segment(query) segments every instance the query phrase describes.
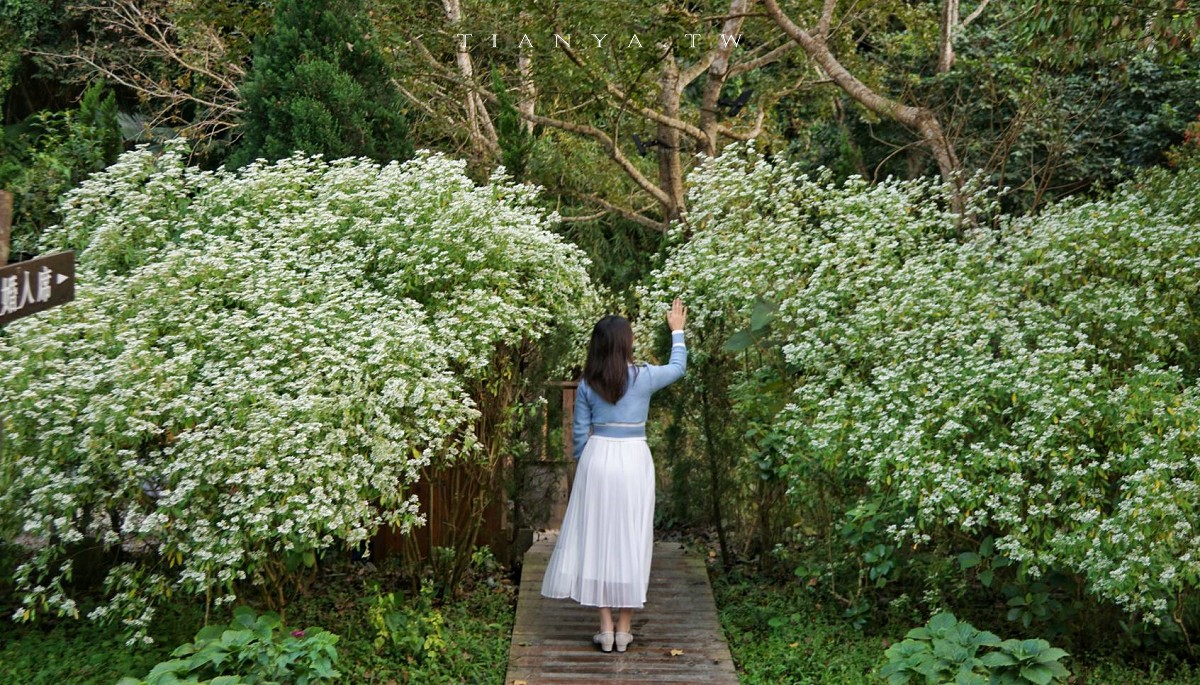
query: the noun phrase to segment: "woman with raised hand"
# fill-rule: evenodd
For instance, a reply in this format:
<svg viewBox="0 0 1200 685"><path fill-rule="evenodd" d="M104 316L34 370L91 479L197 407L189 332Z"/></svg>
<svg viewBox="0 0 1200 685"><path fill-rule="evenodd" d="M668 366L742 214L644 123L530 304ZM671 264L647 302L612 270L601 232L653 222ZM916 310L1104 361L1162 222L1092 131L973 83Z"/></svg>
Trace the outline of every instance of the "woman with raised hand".
<svg viewBox="0 0 1200 685"><path fill-rule="evenodd" d="M672 333L671 357L665 366L633 363L633 334L629 321L619 316L604 316L593 328L582 378L577 387L574 413L574 455L578 462L575 480L557 541L546 570L540 594L550 598L570 598L585 606L599 607L600 630L592 639L604 652L624 652L632 640L632 609L642 608L646 599L653 545L654 465L644 435L651 395L685 375L686 351L683 332L687 309L677 297L666 317ZM613 621L613 608L618 610L617 623Z"/></svg>

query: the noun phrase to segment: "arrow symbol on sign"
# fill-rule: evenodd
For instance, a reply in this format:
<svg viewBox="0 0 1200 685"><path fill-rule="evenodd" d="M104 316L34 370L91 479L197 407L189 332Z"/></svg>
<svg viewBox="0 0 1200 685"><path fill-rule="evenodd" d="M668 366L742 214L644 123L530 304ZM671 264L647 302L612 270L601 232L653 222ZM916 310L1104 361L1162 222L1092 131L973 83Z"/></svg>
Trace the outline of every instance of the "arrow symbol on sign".
<svg viewBox="0 0 1200 685"><path fill-rule="evenodd" d="M66 279L67 281L69 277L63 274L60 274L56 273L57 278L56 283L56 284L60 284L64 282Z"/></svg>

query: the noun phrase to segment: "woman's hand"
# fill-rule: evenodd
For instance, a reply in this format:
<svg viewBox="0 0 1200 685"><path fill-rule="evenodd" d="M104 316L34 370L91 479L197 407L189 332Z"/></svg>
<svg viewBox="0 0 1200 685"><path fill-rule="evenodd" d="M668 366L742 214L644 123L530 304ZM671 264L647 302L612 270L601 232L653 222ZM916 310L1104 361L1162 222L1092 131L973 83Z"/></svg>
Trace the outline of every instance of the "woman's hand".
<svg viewBox="0 0 1200 685"><path fill-rule="evenodd" d="M671 331L683 330L686 322L687 310L680 298L676 298L673 303L671 309L667 314L667 322Z"/></svg>

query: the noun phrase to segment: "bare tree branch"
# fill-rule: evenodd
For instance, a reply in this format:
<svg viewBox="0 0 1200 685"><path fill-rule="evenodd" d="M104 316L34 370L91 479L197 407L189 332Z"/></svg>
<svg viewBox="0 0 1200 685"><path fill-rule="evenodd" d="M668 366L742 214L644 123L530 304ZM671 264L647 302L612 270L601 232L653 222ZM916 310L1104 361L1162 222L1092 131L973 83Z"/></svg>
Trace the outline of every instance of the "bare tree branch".
<svg viewBox="0 0 1200 685"><path fill-rule="evenodd" d="M757 117L755 125L749 131L743 132L737 132L724 125L719 125L717 131L722 135L735 140L744 141L756 138L761 134L765 118L765 109L760 108Z"/></svg>
<svg viewBox="0 0 1200 685"><path fill-rule="evenodd" d="M816 37L823 42L828 40L829 36L834 12L838 0L825 0L822 11L816 30Z"/></svg>
<svg viewBox="0 0 1200 685"><path fill-rule="evenodd" d="M714 52L710 50L705 53L703 57L695 63L680 72L679 87L681 94L683 89L706 71L711 63L715 56Z"/></svg>
<svg viewBox="0 0 1200 685"><path fill-rule="evenodd" d="M610 211L606 209L595 213L586 215L570 216L560 216L560 222L565 223L578 223L594 221L608 215Z"/></svg>
<svg viewBox="0 0 1200 685"><path fill-rule="evenodd" d="M60 66L82 67L84 71L128 88L153 107L152 124L186 122L185 133L193 138L207 141L236 128L241 110L237 89L245 74L245 68L236 57L230 55L227 43L213 27L200 24L181 27L166 13L158 11L159 4L137 0L103 0L74 10L85 10L101 36L112 37L107 41L98 40L89 44L79 43L69 52L28 51ZM183 72L183 78L173 79L153 75L152 70L168 64ZM180 110L192 104L198 113L189 120Z"/></svg>
<svg viewBox="0 0 1200 685"><path fill-rule="evenodd" d="M722 40L712 50L714 56L708 71L700 107L700 129L703 133L703 152L710 156L715 156L718 149L718 132L717 109L721 91L729 76L730 70L730 56L736 46L734 40ZM730 0L729 17L723 25L721 32L721 36L738 36L744 21L742 17L752 4L752 0Z"/></svg>
<svg viewBox="0 0 1200 685"><path fill-rule="evenodd" d="M777 61L797 47L797 43L789 39L784 43L762 56L745 62L736 63L730 67L729 76L731 77L752 71Z"/></svg>
<svg viewBox="0 0 1200 685"><path fill-rule="evenodd" d="M935 114L927 108L908 106L877 93L850 73L833 54L827 45L793 22L780 8L776 0L764 0L767 10L774 20L843 91L860 104L875 113L892 119L917 131L937 162L943 178L957 188L959 181L957 174L959 164L952 145L945 135ZM961 199L956 192L956 208L961 208Z"/></svg>
<svg viewBox="0 0 1200 685"><path fill-rule="evenodd" d="M604 83L606 91L622 104L631 106L632 110L650 120L676 129L701 142L705 141L705 135L702 130L678 118L668 116L657 110L633 102L631 97L617 85L595 73L585 61L572 49L564 43L560 43L559 47L576 65L585 70L595 79Z"/></svg>
<svg viewBox="0 0 1200 685"><path fill-rule="evenodd" d="M668 227L662 223L649 218L631 209L623 207L602 198L594 194L579 195L579 197L602 207L607 211L618 215L628 220L656 231L662 232L666 232Z"/></svg>
<svg viewBox="0 0 1200 685"><path fill-rule="evenodd" d="M962 21L960 25L964 27L968 26L980 17L991 0L982 0L975 10L964 19Z"/></svg>

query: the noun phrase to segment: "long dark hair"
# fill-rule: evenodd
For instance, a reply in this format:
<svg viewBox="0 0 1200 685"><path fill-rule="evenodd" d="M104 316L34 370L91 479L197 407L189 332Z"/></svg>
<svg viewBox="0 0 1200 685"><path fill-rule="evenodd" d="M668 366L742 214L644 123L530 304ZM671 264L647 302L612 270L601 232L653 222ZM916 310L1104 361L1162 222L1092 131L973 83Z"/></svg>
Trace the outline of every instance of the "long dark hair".
<svg viewBox="0 0 1200 685"><path fill-rule="evenodd" d="M609 314L596 323L592 332L583 373L583 378L594 391L607 401L614 404L625 394L629 380L627 367L633 360L633 333L629 321L623 317Z"/></svg>

